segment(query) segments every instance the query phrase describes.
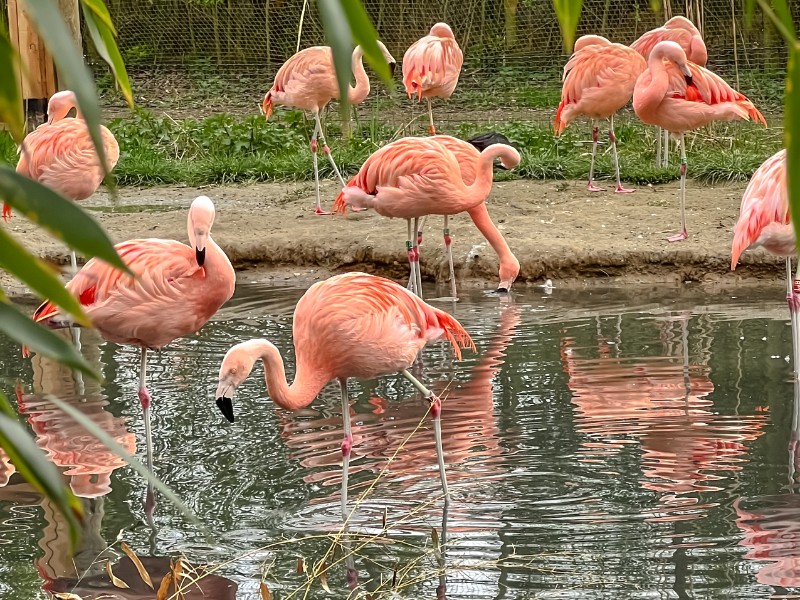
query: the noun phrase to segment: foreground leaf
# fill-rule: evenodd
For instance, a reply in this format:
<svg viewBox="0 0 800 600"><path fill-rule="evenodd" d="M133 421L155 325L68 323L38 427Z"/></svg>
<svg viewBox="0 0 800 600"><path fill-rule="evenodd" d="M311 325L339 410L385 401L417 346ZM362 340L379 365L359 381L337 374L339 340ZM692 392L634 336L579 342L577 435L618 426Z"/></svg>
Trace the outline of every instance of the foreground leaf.
<svg viewBox="0 0 800 600"><path fill-rule="evenodd" d="M259 587L261 600L272 600L272 595L266 583L262 581Z"/></svg>
<svg viewBox="0 0 800 600"><path fill-rule="evenodd" d="M352 75L351 65L353 49L353 35L341 0L319 0L320 13L327 40L332 50L338 86L340 93L340 110L344 130L349 132L349 110L348 91Z"/></svg>
<svg viewBox="0 0 800 600"><path fill-rule="evenodd" d="M137 459L131 455L112 437L82 412L57 397L48 395L44 397L65 413L119 457L126 461L128 465L143 477L183 514L186 518L203 529L205 529L200 521L172 490L153 474Z"/></svg>
<svg viewBox="0 0 800 600"><path fill-rule="evenodd" d="M4 75L0 80L0 122L4 122L8 127L15 141L20 144L25 134L25 120L23 112L23 101L19 87L17 77ZM0 73L8 74L17 72L19 65L19 57L16 50L12 45L4 21L0 18Z"/></svg>
<svg viewBox="0 0 800 600"><path fill-rule="evenodd" d="M45 355L89 376L96 380L100 380L100 376L92 369L75 347L49 330L33 321L13 306L6 300L0 302L0 331L20 344L26 346L33 352Z"/></svg>
<svg viewBox="0 0 800 600"><path fill-rule="evenodd" d="M785 144L787 149L787 172L790 212L798 242L800 242L800 43L796 42L789 50L788 72L786 81L784 127Z"/></svg>
<svg viewBox="0 0 800 600"><path fill-rule="evenodd" d="M130 108L134 108L134 101L130 81L121 55L115 40L115 31L109 13L102 1L98 0L81 0L85 22L95 48L111 69L118 87Z"/></svg>
<svg viewBox="0 0 800 600"><path fill-rule="evenodd" d="M139 575L142 580L150 589L154 589L151 577L141 562L139 558L135 553L124 541L120 545L121 549L132 562L137 570Z"/></svg>
<svg viewBox="0 0 800 600"><path fill-rule="evenodd" d="M7 165L0 165L0 198L24 215L33 222L43 227L85 257L97 257L122 270L129 272L127 268L116 252L112 243L97 222L73 202L64 198L49 188L18 173Z"/></svg>
<svg viewBox="0 0 800 600"><path fill-rule="evenodd" d="M166 600L169 593L169 589L172 582L172 571L166 573L161 582L156 596L156 600Z"/></svg>
<svg viewBox="0 0 800 600"><path fill-rule="evenodd" d="M564 44L564 48L567 53L571 53L575 39L575 35L581 12L583 0L553 0L554 8L558 19L562 34Z"/></svg>
<svg viewBox="0 0 800 600"><path fill-rule="evenodd" d="M378 38L377 33L368 16L361 2L349 0L342 0L342 6L354 40L364 49L364 57L383 81L390 84L392 80L391 70L381 50L376 42ZM323 3L327 0L319 0Z"/></svg>
<svg viewBox="0 0 800 600"><path fill-rule="evenodd" d="M4 269L30 288L41 297L49 300L66 312L74 316L77 321L84 325L89 325L89 321L84 313L78 300L70 292L66 290L62 282L56 274L40 260L32 255L0 226L0 268Z"/></svg>
<svg viewBox="0 0 800 600"><path fill-rule="evenodd" d="M92 76L82 57L81 52L71 35L54 0L25 0L25 6L58 69L59 81L63 88L72 90L75 94L102 166L107 166L104 148L100 131L101 113Z"/></svg>
<svg viewBox="0 0 800 600"><path fill-rule="evenodd" d="M122 589L129 589L130 587L126 582L119 578L113 573L110 560L106 560L105 568L108 576L112 584L116 587Z"/></svg>
<svg viewBox="0 0 800 600"><path fill-rule="evenodd" d="M27 431L17 419L9 415L15 412L4 395L0 394L0 445L21 476L40 493L54 504L56 508L67 520L71 547L75 549L79 535L78 521L83 517L82 506L78 499L65 484L60 472L36 444Z"/></svg>

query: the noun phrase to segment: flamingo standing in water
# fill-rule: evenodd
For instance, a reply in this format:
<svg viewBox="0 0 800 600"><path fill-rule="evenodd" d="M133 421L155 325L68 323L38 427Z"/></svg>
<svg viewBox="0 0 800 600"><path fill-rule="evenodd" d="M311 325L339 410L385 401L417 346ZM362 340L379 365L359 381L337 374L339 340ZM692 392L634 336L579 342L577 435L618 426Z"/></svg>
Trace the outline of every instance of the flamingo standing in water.
<svg viewBox="0 0 800 600"><path fill-rule="evenodd" d="M398 371L416 387L431 404L430 410L433 421L439 470L446 507L449 500L442 444L440 399L408 371L418 354L427 343L443 338L452 343L457 359L461 357L460 347L476 349L471 339L459 322L446 312L430 306L401 286L387 279L362 273L345 273L317 283L310 287L297 304L293 319L293 338L297 367L294 381L290 386L286 380L283 360L278 349L266 339L254 339L233 346L224 357L219 374L216 402L223 415L232 423L234 419L232 400L234 392L248 377L258 358L264 363L266 383L270 397L281 408L295 410L308 406L330 380L338 379L341 391L344 436L341 447L343 466L341 501L342 517L346 520L349 457L353 444L347 383L348 378L370 379Z"/></svg>
<svg viewBox="0 0 800 600"><path fill-rule="evenodd" d="M424 97L427 101L429 117L429 133L434 136L436 132L433 120L431 102L432 97L450 98L457 84L463 62L463 54L449 25L437 22L431 29L429 34L414 42L405 52L402 63L403 83L409 98L416 95L418 102Z"/></svg>
<svg viewBox="0 0 800 600"><path fill-rule="evenodd" d="M708 55L706 47L699 30L688 18L681 16L675 16L667 21L664 26L648 31L638 38L630 47L638 52L647 60L650 53L656 44L662 41L672 41L678 43L683 49L689 61L703 67L707 64ZM656 167L668 167L669 133L664 130L663 145L663 161L662 155L661 128L658 127L658 142L656 161Z"/></svg>
<svg viewBox="0 0 800 600"><path fill-rule="evenodd" d="M688 237L685 218L685 205L687 165L684 138L684 133L714 121L723 120L754 120L766 124L764 117L746 97L732 89L727 83L714 73L689 61L680 45L671 41L663 41L655 45L648 58L648 68L638 79L634 90L633 105L636 114L645 123L659 126L679 137L681 150L680 216L681 220L681 232L666 239L671 242L683 240Z"/></svg>
<svg viewBox="0 0 800 600"><path fill-rule="evenodd" d="M592 154L587 189L592 192L603 191L593 183L595 159L599 135L594 119L609 119L609 139L611 143L616 175L616 193L628 193L636 190L622 188L613 121L614 115L630 101L637 79L646 68L646 62L639 53L624 45L612 43L602 36L586 35L576 41L573 54L564 68L562 95L555 119L554 133L559 136L566 126L576 117L582 115L588 116L592 123Z"/></svg>
<svg viewBox="0 0 800 600"><path fill-rule="evenodd" d="M417 235L420 217L431 214L454 215L474 208L485 201L491 191L494 159L499 157L504 164L519 164L520 154L510 145L492 144L483 151L476 166L474 181L467 185L458 158L448 147L432 138L403 138L381 148L369 157L359 171L338 196L334 205L334 211L344 213L348 205L360 208L374 208L378 214L392 218L406 218L408 225L407 249L414 291L421 297L422 292Z"/></svg>
<svg viewBox="0 0 800 600"><path fill-rule="evenodd" d="M84 120L79 110L74 92L62 91L53 95L48 102L48 121L26 136L19 149L21 156L16 168L18 173L45 185L74 201L84 200L93 195L104 179L105 173ZM120 153L118 144L113 134L105 127L101 125L101 133L108 171L112 170L118 161ZM2 216L7 223L12 214L10 205L3 203ZM71 260L73 275L77 270L76 254L71 250ZM77 111L75 118L65 118L73 108Z"/></svg>
<svg viewBox="0 0 800 600"><path fill-rule="evenodd" d="M331 48L327 46L317 46L304 49L288 59L277 72L273 85L265 96L262 107L265 117L269 120L275 104L288 106L311 112L315 120L315 127L310 143L315 181L316 204L315 213L319 215L331 213L322 210L320 202L319 176L317 150L317 137L321 138L324 152L343 188L345 183L328 147L320 120L320 113L331 100L339 98L339 90ZM363 65L363 49L357 45L352 54L352 69L357 85L348 87L348 102L353 105L362 103L370 92L370 83ZM393 67L397 63L383 43L376 41L388 63Z"/></svg>
<svg viewBox="0 0 800 600"><path fill-rule="evenodd" d="M191 203L187 224L190 246L173 240L153 239L139 239L116 244L116 251L136 277L132 277L96 259L91 259L67 285L67 289L79 299L92 325L110 342L138 346L141 350L138 395L144 413L148 466L152 472L152 439L149 408L151 403L151 396L145 384L147 349L159 350L176 339L197 332L234 293L235 273L227 256L211 237L210 232L215 216L214 205L208 197L200 196ZM34 313L34 319L55 329L73 324L52 303L45 302Z"/></svg>

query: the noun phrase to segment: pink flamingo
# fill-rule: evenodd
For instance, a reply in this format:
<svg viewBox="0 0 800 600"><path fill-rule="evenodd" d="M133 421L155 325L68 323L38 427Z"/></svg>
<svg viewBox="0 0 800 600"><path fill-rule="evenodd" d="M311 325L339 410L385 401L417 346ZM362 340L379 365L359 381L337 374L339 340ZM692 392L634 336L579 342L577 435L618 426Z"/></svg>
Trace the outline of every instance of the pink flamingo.
<svg viewBox="0 0 800 600"><path fill-rule="evenodd" d="M650 53L656 44L662 41L674 41L682 47L688 59L695 64L705 67L708 59L708 53L700 32L690 20L682 16L676 16L667 21L663 27L654 29L645 33L632 44L631 48L637 51L647 60ZM663 161L662 156L661 129L659 126L658 131L659 143L657 147L656 163L658 167L668 167L669 138L668 132L664 131L663 144Z"/></svg>
<svg viewBox="0 0 800 600"><path fill-rule="evenodd" d="M314 284L297 303L293 319L293 337L297 367L294 381L290 386L286 380L284 364L278 349L266 339L254 339L233 346L224 357L220 370L215 402L228 421L234 421L232 398L235 391L248 377L257 359L264 363L266 383L270 397L279 406L288 410L295 410L308 406L328 382L338 378L341 391L344 437L342 442L343 470L341 501L342 516L346 521L347 491L349 459L353 443L347 385L347 378L370 379L398 371L417 388L429 402L433 421L439 470L446 507L449 500L442 444L440 399L408 371L418 354L428 342L444 338L452 344L457 358L461 358L461 347L476 350L470 336L452 316L425 303L403 287L387 279L362 273L345 273Z"/></svg>
<svg viewBox="0 0 800 600"><path fill-rule="evenodd" d="M315 127L310 143L315 181L316 204L314 213L321 215L330 213L322 210L320 202L319 176L317 152L317 137L321 138L324 152L343 188L345 183L327 144L320 120L320 113L331 100L339 98L339 91L331 48L327 46L313 46L305 49L295 54L286 61L277 72L273 85L264 98L262 110L268 120L271 115L275 104L288 106L311 112L315 120ZM357 45L352 54L352 70L357 84L348 88L348 102L353 105L362 103L370 92L370 83L363 65L363 49ZM394 68L396 62L383 43L376 41L388 63Z"/></svg>
<svg viewBox="0 0 800 600"><path fill-rule="evenodd" d="M54 189L66 198L76 201L84 200L93 195L104 179L104 172L85 122L79 110L75 94L71 91L61 91L51 97L48 104L48 121L26 136L19 149L21 156L16 168L18 173ZM112 170L118 161L120 153L118 144L113 134L105 127L101 125L101 132L108 170ZM3 203L2 216L7 223L12 214L10 205ZM72 272L78 271L75 253L71 250ZM75 118L65 118L73 108L77 111Z"/></svg>
<svg viewBox="0 0 800 600"><path fill-rule="evenodd" d="M593 183L595 159L599 135L594 119L609 119L609 138L611 142L617 182L616 193L628 193L636 190L622 188L613 122L614 115L630 101L636 81L646 67L645 61L639 53L621 44L615 44L600 36L583 36L576 41L573 54L564 68L562 95L555 119L554 133L558 136L573 119L581 115L589 116L592 123L592 155L587 189L592 192L603 191Z"/></svg>
<svg viewBox="0 0 800 600"><path fill-rule="evenodd" d="M432 136L436 133L432 114L431 97L449 98L457 85L463 61L463 54L449 25L437 22L431 29L429 34L414 42L405 52L402 63L403 83L409 98L415 95L419 102L424 97L427 101L430 122L429 131Z"/></svg>
<svg viewBox="0 0 800 600"><path fill-rule="evenodd" d="M110 342L138 346L141 350L138 396L144 412L148 466L152 471L152 441L149 409L152 399L145 383L147 350L159 350L178 338L197 332L234 293L235 273L227 256L211 237L210 232L215 216L214 205L208 197L200 196L193 201L189 211L187 227L190 246L173 240L151 239L132 240L115 245L117 252L136 277L132 277L96 259L88 261L66 288L80 300L93 326ZM45 302L34 313L35 320L54 328L72 325L51 303Z"/></svg>
<svg viewBox="0 0 800 600"><path fill-rule="evenodd" d="M407 248L412 277L415 281L414 290L420 297L422 293L417 234L420 217L431 214L454 215L474 208L485 201L491 191L494 159L499 157L503 164L519 164L520 156L514 147L503 144L492 144L483 151L475 168L475 179L468 185L457 156L443 144L434 138L403 138L381 148L370 156L359 171L338 196L334 204L334 211L344 214L348 205L360 208L374 208L378 214L392 218L406 218L408 225Z"/></svg>
<svg viewBox="0 0 800 600"><path fill-rule="evenodd" d="M766 124L764 117L746 97L732 89L726 82L712 72L687 60L685 52L676 42L664 41L655 45L648 58L648 68L638 79L634 90L633 107L638 117L645 123L659 126L679 137L681 150L680 183L681 202L680 206L681 232L668 238L672 242L688 238L685 219L685 203L687 163L683 132L698 128L712 121L750 119Z"/></svg>

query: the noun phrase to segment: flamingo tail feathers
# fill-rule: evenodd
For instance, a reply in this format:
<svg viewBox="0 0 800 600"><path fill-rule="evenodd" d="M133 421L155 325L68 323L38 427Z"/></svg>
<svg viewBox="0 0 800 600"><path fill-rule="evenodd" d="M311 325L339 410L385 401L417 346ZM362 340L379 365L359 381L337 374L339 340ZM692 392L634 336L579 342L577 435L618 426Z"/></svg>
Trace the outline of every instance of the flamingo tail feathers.
<svg viewBox="0 0 800 600"><path fill-rule="evenodd" d="M452 345L456 356L459 360L462 358L461 349L466 347L476 352L476 346L468 333L458 321L453 317L449 313L436 309L436 317L438 321L438 325L444 332L444 336Z"/></svg>
<svg viewBox="0 0 800 600"><path fill-rule="evenodd" d="M264 101L262 105L262 109L266 120L268 120L273 112L273 108L272 93L268 92L265 97Z"/></svg>
<svg viewBox="0 0 800 600"><path fill-rule="evenodd" d="M561 118L563 110L565 106L565 102L561 101L559 105L555 116L554 127L554 132L557 137L562 133L566 126L566 124Z"/></svg>
<svg viewBox="0 0 800 600"><path fill-rule="evenodd" d="M754 121L758 123L762 123L765 127L769 127L764 117L760 111L754 107L748 111L749 117Z"/></svg>

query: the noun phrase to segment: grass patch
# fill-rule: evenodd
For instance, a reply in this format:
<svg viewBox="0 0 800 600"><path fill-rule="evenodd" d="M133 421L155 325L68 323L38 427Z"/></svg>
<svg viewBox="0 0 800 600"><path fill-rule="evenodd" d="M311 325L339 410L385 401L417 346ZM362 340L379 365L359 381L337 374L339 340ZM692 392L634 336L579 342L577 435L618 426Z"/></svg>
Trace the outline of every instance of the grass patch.
<svg viewBox="0 0 800 600"><path fill-rule="evenodd" d="M176 120L139 110L131 118L114 120L109 125L120 143L121 157L114 173L122 185L184 184L194 186L200 185L313 179L308 137L314 127L298 111L281 111L269 121L259 116L218 115L205 119ZM747 180L762 162L782 146L781 128L766 129L747 123L718 123L686 136L690 177L711 183ZM497 174L498 179L530 178L535 179L584 179L588 173L591 150L591 134L587 123L575 122L558 138L553 137L552 127L536 123L513 121L496 126L522 151L522 164L514 172ZM623 180L641 185L667 182L678 178L678 152L672 151L672 168L655 168L655 129L641 124L628 110L617 119L616 129ZM402 135L424 135L425 122L416 122L412 132L397 131L374 118L353 121L350 138L344 139L337 118L332 115L327 126L327 135L338 165L346 177L355 174L366 158L380 146ZM595 176L600 180L613 178L613 165L607 133L602 131ZM447 126L449 133L465 139L487 128L473 122ZM16 161L16 149L8 133L0 135L0 159L13 165ZM332 177L332 168L320 153L320 172L323 177Z"/></svg>

